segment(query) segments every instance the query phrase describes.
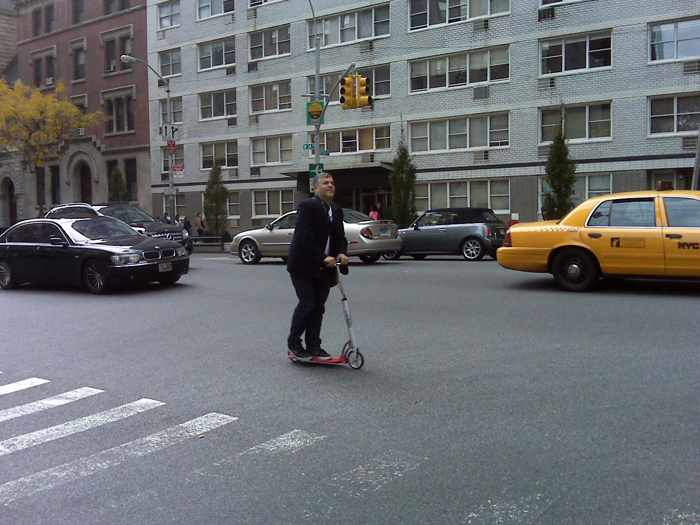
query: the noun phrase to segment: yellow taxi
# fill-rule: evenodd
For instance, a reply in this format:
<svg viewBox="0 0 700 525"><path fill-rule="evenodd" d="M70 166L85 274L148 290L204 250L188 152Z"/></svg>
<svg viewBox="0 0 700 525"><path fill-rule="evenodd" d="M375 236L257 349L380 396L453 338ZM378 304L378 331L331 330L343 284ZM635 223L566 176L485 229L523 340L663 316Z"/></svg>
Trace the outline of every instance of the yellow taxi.
<svg viewBox="0 0 700 525"><path fill-rule="evenodd" d="M587 291L602 277L667 278L700 278L700 191L647 191L613 194L592 198L582 203L561 220L513 224L506 234L504 246L497 251L498 263L505 268L528 272L551 273L562 288L571 291Z"/></svg>

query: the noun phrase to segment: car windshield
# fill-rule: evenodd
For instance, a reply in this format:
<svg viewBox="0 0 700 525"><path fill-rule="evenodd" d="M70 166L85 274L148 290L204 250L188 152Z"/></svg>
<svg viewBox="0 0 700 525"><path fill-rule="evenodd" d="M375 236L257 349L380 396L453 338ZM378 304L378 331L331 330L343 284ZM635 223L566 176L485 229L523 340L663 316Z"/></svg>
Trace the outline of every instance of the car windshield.
<svg viewBox="0 0 700 525"><path fill-rule="evenodd" d="M120 221L110 217L95 217L97 218L80 219L73 222L71 226L73 231L77 233L81 237L90 241L111 241L119 239L139 237L138 233L126 224Z"/></svg>
<svg viewBox="0 0 700 525"><path fill-rule="evenodd" d="M155 219L139 208L134 206L107 206L100 209L101 213L108 216L113 217L127 223L148 222L156 222Z"/></svg>
<svg viewBox="0 0 700 525"><path fill-rule="evenodd" d="M348 209L344 209L343 212L344 218L344 222L349 223L358 223L368 221L372 221L373 219L363 213L354 210Z"/></svg>

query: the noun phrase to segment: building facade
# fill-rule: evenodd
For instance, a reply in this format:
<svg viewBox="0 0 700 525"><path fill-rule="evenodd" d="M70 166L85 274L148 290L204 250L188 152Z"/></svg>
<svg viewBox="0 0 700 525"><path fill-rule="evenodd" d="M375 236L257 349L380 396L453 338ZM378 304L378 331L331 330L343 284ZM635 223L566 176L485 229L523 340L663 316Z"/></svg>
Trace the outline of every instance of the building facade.
<svg viewBox="0 0 700 525"><path fill-rule="evenodd" d="M120 61L120 54L145 54L147 46L146 31L146 0L17 0L19 76L23 83L49 91L62 81L71 102L89 112L100 111L104 116L104 122L94 129L76 129L74 137L60 148L57 161L47 164L42 172L31 176L27 173L16 174L19 179L15 184L18 219L32 217L58 203L75 202L97 203L108 199L108 174L118 168L125 178L131 194L131 201L150 211L151 206L149 132L147 80L143 73Z"/></svg>

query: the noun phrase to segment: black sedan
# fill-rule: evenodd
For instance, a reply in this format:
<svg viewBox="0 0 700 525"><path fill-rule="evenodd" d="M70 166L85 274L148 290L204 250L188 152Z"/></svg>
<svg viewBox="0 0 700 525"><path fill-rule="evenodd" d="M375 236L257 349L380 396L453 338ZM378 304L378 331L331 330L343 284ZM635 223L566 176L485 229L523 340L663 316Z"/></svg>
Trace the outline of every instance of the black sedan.
<svg viewBox="0 0 700 525"><path fill-rule="evenodd" d="M124 223L111 217L101 216L69 219L33 219L18 223L0 235L0 288L10 289L25 283L36 283L82 285L91 293L101 294L120 284L135 282L150 282L157 281L163 284L174 284L189 268L189 257L184 246L174 241L143 236Z"/></svg>

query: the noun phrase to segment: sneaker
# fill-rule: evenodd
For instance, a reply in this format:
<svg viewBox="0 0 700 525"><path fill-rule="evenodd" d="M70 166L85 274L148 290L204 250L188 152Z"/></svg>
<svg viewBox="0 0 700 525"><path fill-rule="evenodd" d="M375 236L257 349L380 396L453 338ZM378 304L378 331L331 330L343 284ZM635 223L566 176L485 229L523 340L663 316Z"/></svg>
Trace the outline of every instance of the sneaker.
<svg viewBox="0 0 700 525"><path fill-rule="evenodd" d="M316 348L318 349L313 349L308 351L311 357L311 358L319 360L329 360L334 358L324 350L321 348Z"/></svg>
<svg viewBox="0 0 700 525"><path fill-rule="evenodd" d="M301 348L291 349L291 347L288 351L289 355L295 360L302 361L306 361L310 360L311 356L303 347L299 347Z"/></svg>

